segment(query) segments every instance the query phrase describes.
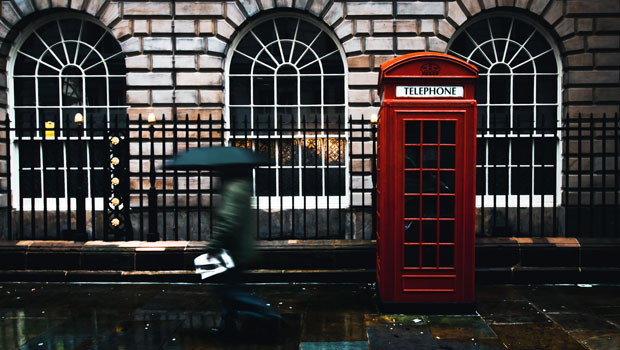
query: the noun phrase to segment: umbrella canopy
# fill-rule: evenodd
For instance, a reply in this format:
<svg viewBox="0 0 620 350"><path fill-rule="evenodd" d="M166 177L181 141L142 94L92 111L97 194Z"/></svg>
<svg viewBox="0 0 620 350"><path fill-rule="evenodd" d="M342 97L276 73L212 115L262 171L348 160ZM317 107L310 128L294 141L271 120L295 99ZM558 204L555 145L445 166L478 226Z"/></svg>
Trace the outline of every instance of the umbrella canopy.
<svg viewBox="0 0 620 350"><path fill-rule="evenodd" d="M166 162L166 168L174 170L190 170L213 169L218 169L231 167L253 167L263 165L268 165L271 163L269 159L258 153L244 148L236 147L213 146L209 147L193 148L176 155Z"/></svg>

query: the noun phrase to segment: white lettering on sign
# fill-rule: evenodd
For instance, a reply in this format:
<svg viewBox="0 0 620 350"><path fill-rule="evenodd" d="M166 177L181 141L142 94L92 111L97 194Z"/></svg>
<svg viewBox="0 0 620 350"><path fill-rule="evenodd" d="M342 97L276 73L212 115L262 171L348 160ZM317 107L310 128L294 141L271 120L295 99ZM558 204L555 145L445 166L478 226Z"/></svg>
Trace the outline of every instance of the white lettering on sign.
<svg viewBox="0 0 620 350"><path fill-rule="evenodd" d="M396 97L464 97L464 90L463 86L396 86Z"/></svg>

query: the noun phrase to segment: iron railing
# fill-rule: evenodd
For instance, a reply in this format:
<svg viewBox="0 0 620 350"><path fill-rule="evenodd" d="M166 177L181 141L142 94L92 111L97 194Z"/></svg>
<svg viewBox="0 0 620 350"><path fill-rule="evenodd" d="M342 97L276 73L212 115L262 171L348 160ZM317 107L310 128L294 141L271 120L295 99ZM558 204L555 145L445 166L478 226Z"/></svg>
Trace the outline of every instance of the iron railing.
<svg viewBox="0 0 620 350"><path fill-rule="evenodd" d="M228 125L218 116L184 115L148 124L146 116L117 116L106 128L86 122L85 126L53 127L26 124L5 126L4 152L0 159L5 166L0 174L2 203L0 237L7 239L149 240L208 240L213 228L212 207L217 204L219 179L216 173L208 171L174 171L166 169L164 161L183 149L228 144L253 148L268 155L276 165L259 169L255 177L257 235L259 239L374 239L375 127L362 117L336 118L321 125L318 119L303 118L295 125L279 125L278 132L245 123ZM478 169L516 169L515 175L525 170L545 169L527 185L497 190L501 171L485 171L485 192L479 191L476 224L477 234L483 236L525 236L620 237L620 122L618 116L578 116L564 118L558 125L519 128L518 132L491 125L478 130L478 146L510 134L510 142L517 140L533 144L545 134L557 144L556 162L539 165L535 154L529 162L503 163L479 162ZM59 149L63 152L62 161L49 155ZM119 184L111 184L115 177ZM548 174L556 174L552 180Z"/></svg>

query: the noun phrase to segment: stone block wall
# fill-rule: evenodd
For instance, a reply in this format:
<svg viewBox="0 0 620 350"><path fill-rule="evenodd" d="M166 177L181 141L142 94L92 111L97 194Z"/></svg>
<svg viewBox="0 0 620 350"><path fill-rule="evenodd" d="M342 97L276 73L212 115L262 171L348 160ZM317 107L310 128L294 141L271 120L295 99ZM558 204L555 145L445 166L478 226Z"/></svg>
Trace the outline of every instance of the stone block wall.
<svg viewBox="0 0 620 350"><path fill-rule="evenodd" d="M380 99L376 85L381 64L399 55L417 51L446 52L450 39L472 17L499 11L514 11L532 18L546 28L560 50L563 69L562 103L564 112L574 115L578 113L611 114L620 112L620 3L616 0L476 0L370 1L314 0L159 1L47 0L11 0L0 2L0 124L6 124L9 109L7 76L10 60L9 54L16 40L27 25L35 19L64 10L77 12L96 18L114 34L126 55L128 113L134 129L150 113L155 113L159 118L155 139L166 135L165 145L177 135L180 144L155 148L156 155L162 159L183 147L196 144L197 136L192 127L209 119L221 120L226 112L225 62L230 48L239 30L264 14L278 11L302 13L323 22L335 34L346 57L348 70L348 113L355 119L367 119L380 108ZM131 173L138 174L149 166L135 157L140 146L134 143L131 147ZM7 193L7 149L0 147L0 169L5 169L4 175L0 176L0 191ZM353 183L368 183L370 164L363 159L356 159L354 164L363 165L360 173L354 176ZM134 190L147 184L137 175L130 180ZM353 202L369 204L371 199L355 192ZM3 206L7 204L7 195L0 195ZM164 181L157 181L157 189L164 189Z"/></svg>

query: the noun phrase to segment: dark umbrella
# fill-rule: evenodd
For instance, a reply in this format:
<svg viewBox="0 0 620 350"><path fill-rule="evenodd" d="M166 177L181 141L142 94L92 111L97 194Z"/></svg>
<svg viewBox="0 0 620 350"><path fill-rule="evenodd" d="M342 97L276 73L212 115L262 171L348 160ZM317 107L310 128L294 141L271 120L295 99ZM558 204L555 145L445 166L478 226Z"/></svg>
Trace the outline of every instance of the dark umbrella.
<svg viewBox="0 0 620 350"><path fill-rule="evenodd" d="M173 170L191 170L214 169L238 167L251 167L271 164L270 160L264 156L251 150L238 147L213 146L209 147L193 148L176 155L166 162L166 168Z"/></svg>

